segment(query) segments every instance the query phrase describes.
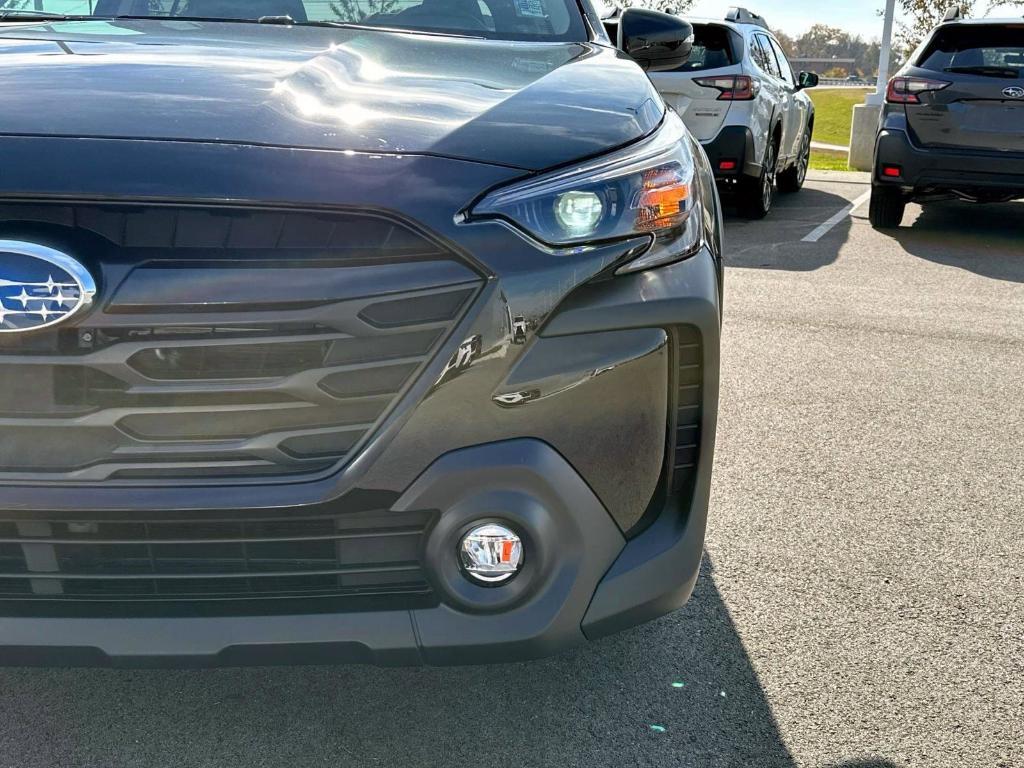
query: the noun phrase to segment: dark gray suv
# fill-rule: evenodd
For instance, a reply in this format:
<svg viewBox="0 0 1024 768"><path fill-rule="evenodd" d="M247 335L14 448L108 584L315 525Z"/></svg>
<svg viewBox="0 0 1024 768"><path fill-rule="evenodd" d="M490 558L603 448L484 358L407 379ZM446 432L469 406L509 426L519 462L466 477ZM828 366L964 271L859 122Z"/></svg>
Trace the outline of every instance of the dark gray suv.
<svg viewBox="0 0 1024 768"><path fill-rule="evenodd" d="M954 197L973 202L996 202L1024 198L1024 19L961 21L953 12L945 23L938 26L912 56L910 62L890 81L876 142L869 219L876 228L898 227L902 219L906 203Z"/></svg>

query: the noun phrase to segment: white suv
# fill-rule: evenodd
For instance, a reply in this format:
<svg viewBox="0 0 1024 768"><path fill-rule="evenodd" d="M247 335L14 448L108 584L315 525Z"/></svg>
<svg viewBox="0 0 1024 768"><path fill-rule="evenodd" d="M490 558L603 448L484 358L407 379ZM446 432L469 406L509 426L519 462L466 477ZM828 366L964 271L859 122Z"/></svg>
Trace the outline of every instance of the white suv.
<svg viewBox="0 0 1024 768"><path fill-rule="evenodd" d="M741 214L749 218L763 218L771 208L776 184L781 192L795 192L802 187L808 166L814 118L813 102L802 90L817 85L817 74L802 72L795 76L784 52L762 17L741 8L731 8L724 21L686 19L694 25L695 40L689 60L677 70L649 74L666 101L681 115L690 131L702 142L723 191L734 192Z"/></svg>

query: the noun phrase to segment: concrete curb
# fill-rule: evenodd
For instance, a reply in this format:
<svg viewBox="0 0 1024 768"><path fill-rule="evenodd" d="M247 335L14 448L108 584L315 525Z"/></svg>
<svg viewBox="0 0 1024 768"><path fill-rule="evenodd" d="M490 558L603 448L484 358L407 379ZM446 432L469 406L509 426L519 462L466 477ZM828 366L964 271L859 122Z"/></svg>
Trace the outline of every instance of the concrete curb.
<svg viewBox="0 0 1024 768"><path fill-rule="evenodd" d="M811 144L812 149L816 149L834 152L849 152L849 147L841 145L830 144L821 142L812 141Z"/></svg>
<svg viewBox="0 0 1024 768"><path fill-rule="evenodd" d="M871 173L852 171L841 171L809 170L807 176L808 181L839 182L869 184L871 179Z"/></svg>

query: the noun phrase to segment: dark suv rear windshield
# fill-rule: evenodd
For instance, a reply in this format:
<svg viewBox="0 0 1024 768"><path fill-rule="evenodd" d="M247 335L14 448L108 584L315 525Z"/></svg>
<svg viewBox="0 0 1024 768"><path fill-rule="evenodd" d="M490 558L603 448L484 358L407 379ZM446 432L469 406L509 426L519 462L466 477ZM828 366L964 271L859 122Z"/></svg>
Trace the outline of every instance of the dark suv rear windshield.
<svg viewBox="0 0 1024 768"><path fill-rule="evenodd" d="M430 31L439 31L498 39L542 41L582 41L587 39L582 17L575 0L0 0L0 13L43 13L103 17L123 16L182 17L224 20L256 20L262 17L287 16L297 22L342 22Z"/></svg>
<svg viewBox="0 0 1024 768"><path fill-rule="evenodd" d="M1010 78L1021 78L1024 74L1024 24L1019 25L947 27L939 30L933 39L923 51L917 66L937 72L958 72L984 74Z"/></svg>
<svg viewBox="0 0 1024 768"><path fill-rule="evenodd" d="M712 25L694 24L694 31L695 38L692 50L687 62L674 71L683 72L714 69L731 65L736 61L732 45L730 32L726 28Z"/></svg>

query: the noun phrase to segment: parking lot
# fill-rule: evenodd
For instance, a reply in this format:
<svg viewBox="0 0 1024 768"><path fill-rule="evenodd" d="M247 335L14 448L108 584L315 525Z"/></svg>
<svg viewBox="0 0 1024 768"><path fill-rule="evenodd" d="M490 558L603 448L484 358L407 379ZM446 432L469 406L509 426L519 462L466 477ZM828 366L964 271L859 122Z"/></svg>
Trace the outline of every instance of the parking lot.
<svg viewBox="0 0 1024 768"><path fill-rule="evenodd" d="M528 664L450 669L290 668L201 671L0 670L0 766L33 766L291 766L643 766L873 768L912 766L1009 768L1024 765L1024 625L1022 620L1024 385L1024 204L910 206L902 230L883 235L868 227L866 202L845 217L838 214L867 191L866 176L815 175L801 194L783 198L765 222L727 221L727 276L721 414L705 572L689 605L674 615L560 657Z"/></svg>

